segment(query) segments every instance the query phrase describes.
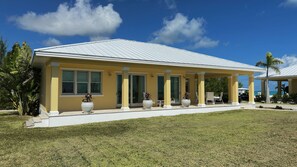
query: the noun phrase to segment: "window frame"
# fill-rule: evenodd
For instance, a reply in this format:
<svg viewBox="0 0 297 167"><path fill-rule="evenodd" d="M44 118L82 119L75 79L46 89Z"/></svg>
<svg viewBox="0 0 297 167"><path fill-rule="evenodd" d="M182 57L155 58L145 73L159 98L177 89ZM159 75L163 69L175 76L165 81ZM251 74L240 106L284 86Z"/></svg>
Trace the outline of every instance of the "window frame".
<svg viewBox="0 0 297 167"><path fill-rule="evenodd" d="M70 97L68 96L73 96L75 97L84 95L84 93L77 93L77 83L81 83L82 82L77 82L77 72L87 72L88 78L88 93L92 94L94 96L103 96L103 82L102 84L103 76L103 70L96 70L80 69L76 69L62 68L61 85L61 89L60 96L65 96ZM72 93L63 93L63 71L73 71L74 73L74 92ZM100 75L100 82L96 82L96 83L100 83L100 93L91 93L91 74L92 72L99 73Z"/></svg>
<svg viewBox="0 0 297 167"><path fill-rule="evenodd" d="M66 69L64 70L62 70L62 74L61 81L62 79L61 88L61 93L64 95L75 95L76 87L75 81L76 79L76 75L75 71ZM63 72L65 71L69 71L73 72L73 81L71 83L73 83L73 92L71 93L63 93L63 83L65 82L69 83L71 82L69 81L63 81Z"/></svg>

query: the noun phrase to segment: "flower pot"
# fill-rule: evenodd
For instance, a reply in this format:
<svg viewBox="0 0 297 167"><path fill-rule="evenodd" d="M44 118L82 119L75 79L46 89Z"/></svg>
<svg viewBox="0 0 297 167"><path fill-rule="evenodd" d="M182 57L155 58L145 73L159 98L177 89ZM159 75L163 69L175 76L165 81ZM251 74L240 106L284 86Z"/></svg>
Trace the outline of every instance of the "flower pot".
<svg viewBox="0 0 297 167"><path fill-rule="evenodd" d="M191 103L191 100L189 99L182 99L182 106L185 107L189 107Z"/></svg>
<svg viewBox="0 0 297 167"><path fill-rule="evenodd" d="M81 106L84 113L86 113L90 114L94 106L93 102L82 102Z"/></svg>
<svg viewBox="0 0 297 167"><path fill-rule="evenodd" d="M153 105L153 101L151 100L143 100L143 108L146 109L151 109L152 105Z"/></svg>

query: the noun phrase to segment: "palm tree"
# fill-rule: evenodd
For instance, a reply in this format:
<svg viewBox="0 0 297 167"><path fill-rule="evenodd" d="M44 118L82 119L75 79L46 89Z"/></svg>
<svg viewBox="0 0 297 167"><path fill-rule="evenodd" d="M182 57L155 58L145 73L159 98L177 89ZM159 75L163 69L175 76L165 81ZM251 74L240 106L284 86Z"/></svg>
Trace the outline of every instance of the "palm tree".
<svg viewBox="0 0 297 167"><path fill-rule="evenodd" d="M270 103L269 86L268 81L269 83L269 69L271 69L277 73L280 73L280 71L278 66L279 64L283 64L284 63L280 60L273 57L271 52L267 52L266 55L266 62L264 62L260 61L256 63L256 66L265 67L266 69L266 80L265 84L266 90L266 103Z"/></svg>

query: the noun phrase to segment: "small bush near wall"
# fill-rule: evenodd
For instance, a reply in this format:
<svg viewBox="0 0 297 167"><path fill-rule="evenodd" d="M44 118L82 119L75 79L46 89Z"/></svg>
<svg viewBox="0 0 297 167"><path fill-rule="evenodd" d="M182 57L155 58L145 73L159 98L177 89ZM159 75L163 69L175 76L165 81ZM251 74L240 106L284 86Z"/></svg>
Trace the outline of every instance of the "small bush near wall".
<svg viewBox="0 0 297 167"><path fill-rule="evenodd" d="M256 95L255 102L261 102L266 100L266 97L261 95Z"/></svg>
<svg viewBox="0 0 297 167"><path fill-rule="evenodd" d="M295 103L296 105L297 103L297 93L293 94L292 94L289 96L290 100L291 101Z"/></svg>

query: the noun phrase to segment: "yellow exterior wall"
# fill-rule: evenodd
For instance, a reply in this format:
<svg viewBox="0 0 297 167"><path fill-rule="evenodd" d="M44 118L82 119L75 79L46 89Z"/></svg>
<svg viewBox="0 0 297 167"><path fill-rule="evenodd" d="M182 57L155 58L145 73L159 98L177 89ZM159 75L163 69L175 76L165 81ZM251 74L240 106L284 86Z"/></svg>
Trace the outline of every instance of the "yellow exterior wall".
<svg viewBox="0 0 297 167"><path fill-rule="evenodd" d="M150 93L150 96L154 103L153 106L157 106L158 105L157 102L157 93L158 95L157 88L157 84L158 74L156 73L148 73L146 76L146 92Z"/></svg>
<svg viewBox="0 0 297 167"><path fill-rule="evenodd" d="M146 76L146 91L151 94L151 98L155 103L155 107L157 104L157 81L158 75L164 75L166 70L171 69L171 75L180 75L181 83L181 93L180 97L182 98L185 92L185 77L190 78L190 89L192 105L195 101L195 74L186 75L186 71L192 71L199 72L199 70L208 73L227 74L231 74L235 71L227 70L221 70L190 68L177 67L152 65L148 65L127 63L105 62L99 61L77 60L71 59L52 58L50 62L59 62L58 81L58 111L81 111L81 102L83 98L83 95L62 95L62 69L74 70L97 71L102 71L102 95L93 95L94 109L96 110L101 109L105 109L116 108L116 102L117 98L116 93L117 74L122 74L123 67L129 67L129 74L140 74ZM45 80L45 86L43 85L42 92L45 92L45 98L42 99L43 106L49 111L51 106L50 93L52 89L50 85L51 79L51 66L47 64L44 68L45 73L42 80ZM251 73L237 70L238 73L247 75Z"/></svg>

